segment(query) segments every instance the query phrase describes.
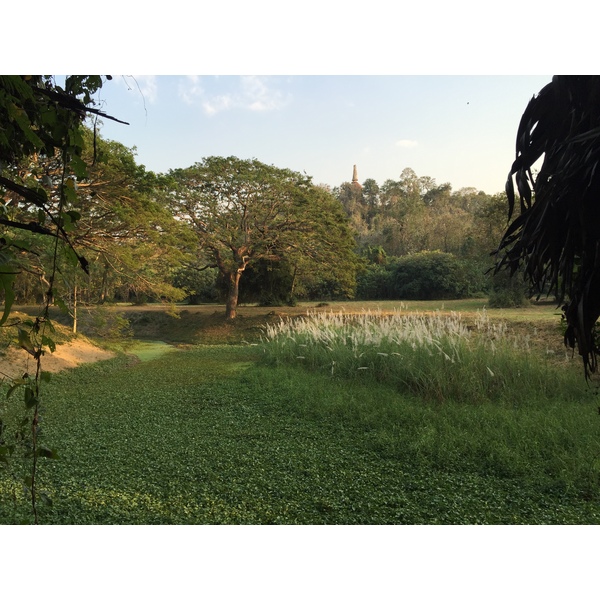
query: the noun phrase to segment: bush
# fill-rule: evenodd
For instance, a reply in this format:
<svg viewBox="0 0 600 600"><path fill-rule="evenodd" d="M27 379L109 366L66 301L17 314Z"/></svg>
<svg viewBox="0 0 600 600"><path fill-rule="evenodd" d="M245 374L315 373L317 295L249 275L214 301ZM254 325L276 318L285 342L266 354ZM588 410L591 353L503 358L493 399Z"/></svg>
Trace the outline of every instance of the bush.
<svg viewBox="0 0 600 600"><path fill-rule="evenodd" d="M469 285L465 265L453 255L439 251L425 251L399 258L393 270L393 294L397 299L418 300L432 300L461 298L468 295Z"/></svg>
<svg viewBox="0 0 600 600"><path fill-rule="evenodd" d="M487 265L481 261L460 259L451 254L438 251L425 251L416 254L388 259L388 264L369 264L357 275L357 287L356 298L362 300L392 300L397 299L420 300L455 299L469 297L482 297L488 294L489 279L486 275Z"/></svg>
<svg viewBox="0 0 600 600"><path fill-rule="evenodd" d="M511 277L507 271L501 271L493 276L488 304L492 308L511 308L527 306L530 302L530 293L527 285L518 273Z"/></svg>
<svg viewBox="0 0 600 600"><path fill-rule="evenodd" d="M217 273L215 269L209 269L201 270L191 267L180 269L175 277L174 282L175 287L182 289L186 292L188 300L190 304L198 304L202 302L215 302L219 300L219 291L217 288Z"/></svg>
<svg viewBox="0 0 600 600"><path fill-rule="evenodd" d="M393 298L393 273L392 268L395 262L386 265L370 264L361 272L357 276L357 283L356 298L362 300L380 300Z"/></svg>

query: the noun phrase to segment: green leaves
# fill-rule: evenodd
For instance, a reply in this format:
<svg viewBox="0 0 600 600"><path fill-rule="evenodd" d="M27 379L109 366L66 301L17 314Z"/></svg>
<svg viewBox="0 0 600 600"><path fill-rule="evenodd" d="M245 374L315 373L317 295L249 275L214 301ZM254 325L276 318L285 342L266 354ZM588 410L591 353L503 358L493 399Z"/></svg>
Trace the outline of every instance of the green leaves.
<svg viewBox="0 0 600 600"><path fill-rule="evenodd" d="M209 157L189 168L172 172L175 187L171 205L174 214L188 223L198 236L199 245L207 255L207 264L216 264L228 287L227 316L234 318L240 274L260 260L271 261L287 260L303 267L295 270L302 275L316 264L334 273L350 296L343 277L349 273L354 274L357 266L353 252L354 241L339 204L332 195L310 183L310 178L287 169L281 169L253 160L241 160L235 157Z"/></svg>
<svg viewBox="0 0 600 600"><path fill-rule="evenodd" d="M32 125L27 116L26 111L10 102L8 102L6 106L9 119L16 122L27 140L36 148L41 149L44 145L42 141L32 128Z"/></svg>
<svg viewBox="0 0 600 600"><path fill-rule="evenodd" d="M81 213L77 211L73 210L69 210L62 213L60 223L63 230L67 233L73 232L76 229L77 223L81 218ZM76 265L79 259L75 258L75 263Z"/></svg>
<svg viewBox="0 0 600 600"><path fill-rule="evenodd" d="M49 305L55 292L55 275L62 272L59 262L62 257L59 248L66 248L67 261L88 273L88 262L74 248L71 236L82 216L74 207L78 206L77 181L87 177L87 165L81 156L85 146L81 125L88 112L100 113L91 106L92 96L102 85L101 76L68 76L63 90L48 76L0 76L0 160L3 164L0 182L2 225L6 230L6 238L14 238L14 231L53 237L56 242L51 251L44 312L33 322L22 322L17 329L17 344L36 361L34 378L26 374L7 389L7 399L22 389L25 409L30 412L32 418L23 420L15 435L24 450L24 457L32 459L30 472L23 481L30 490L33 518L38 521L36 506L36 472L37 458L56 458L56 452L38 444L40 395L40 383L51 380L41 369L40 360L46 349L52 352L56 349L55 341L46 333L53 328L48 319ZM42 277L46 275L37 260L43 252L32 250L30 242L22 243L1 238L0 243L0 290L4 297L4 308L0 324L7 322L15 297L14 288L15 278L19 273L19 261L24 265L24 270ZM2 449L0 461L5 463L10 452ZM21 168L26 163L26 171L24 175Z"/></svg>

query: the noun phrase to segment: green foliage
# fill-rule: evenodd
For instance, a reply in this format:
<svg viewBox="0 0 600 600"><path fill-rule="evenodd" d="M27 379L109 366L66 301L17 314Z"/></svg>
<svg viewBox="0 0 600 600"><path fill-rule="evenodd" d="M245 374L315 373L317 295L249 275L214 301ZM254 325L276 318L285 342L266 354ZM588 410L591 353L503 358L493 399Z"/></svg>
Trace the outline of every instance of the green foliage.
<svg viewBox="0 0 600 600"><path fill-rule="evenodd" d="M177 288L181 289L186 293L187 301L191 304L197 304L203 302L216 302L220 297L219 291L217 287L217 273L215 269L203 269L193 264L183 266L174 272L173 285Z"/></svg>
<svg viewBox="0 0 600 600"><path fill-rule="evenodd" d="M294 266L287 260L272 261L260 259L249 265L240 286L240 293L239 300L243 303L257 303L262 306L279 306L293 303L294 299L295 271Z"/></svg>
<svg viewBox="0 0 600 600"><path fill-rule="evenodd" d="M206 256L206 265L217 267L227 287L226 302L226 317L235 318L239 295L240 280L247 268L259 261L278 261L286 259L299 279L327 271L331 280L336 280L345 293L352 293L357 262L354 252L354 241L340 206L327 191L312 184L311 178L289 170L267 165L255 160L241 160L235 157L209 157L189 168L172 171L171 176L175 186L171 204L174 215L189 224L197 236L200 256ZM288 297L295 295L292 289Z"/></svg>
<svg viewBox="0 0 600 600"><path fill-rule="evenodd" d="M375 246L368 245L367 247L362 249L361 254L368 264L385 265L388 261L388 256L385 250L381 245Z"/></svg>
<svg viewBox="0 0 600 600"><path fill-rule="evenodd" d="M396 262L394 270L394 292L399 299L417 299L424 300L461 298L467 294L466 286L467 282L462 264L453 255L437 251L433 252L426 251L403 257Z"/></svg>
<svg viewBox="0 0 600 600"><path fill-rule="evenodd" d="M412 300L453 299L480 295L485 292L486 282L481 265L475 261L462 260L452 255L438 251L426 251L398 258L390 258L385 265L369 264L357 277L357 297L361 299L399 299Z"/></svg>
<svg viewBox="0 0 600 600"><path fill-rule="evenodd" d="M386 299L391 299L395 297L393 281L393 267L397 259L393 259L386 265L374 264L370 264L357 274L357 286L356 297L361 300Z"/></svg>
<svg viewBox="0 0 600 600"><path fill-rule="evenodd" d="M447 253L426 251L407 256L387 258L386 264L368 264L357 276L357 298L364 300L386 300L397 299L410 300L455 299L471 297L480 297L486 294L488 290L489 280L486 276L486 265L479 260L459 258Z"/></svg>
<svg viewBox="0 0 600 600"><path fill-rule="evenodd" d="M504 271L493 274L492 284L489 296L489 306L492 308L513 308L526 306L530 304L530 292L528 284L522 279L517 276L512 276Z"/></svg>
<svg viewBox="0 0 600 600"><path fill-rule="evenodd" d="M56 375L44 390L53 407L45 416L44 442L49 446L60 440L60 460L46 462L40 472L40 482L54 502L40 506L40 521L49 524L457 524L494 523L587 524L600 523L597 503L581 499L585 468L592 467L599 423L588 414L596 408L592 402L548 403L545 409L503 407L492 403L472 407L462 403L434 404L402 394L385 384L342 379L289 367L256 366L257 348L216 346L172 352L150 361L134 364L126 357ZM0 523L17 523L27 516L21 488L0 472ZM588 457L576 472L569 456Z"/></svg>
<svg viewBox="0 0 600 600"><path fill-rule="evenodd" d="M102 86L102 79L98 76L67 76L64 89L56 85L51 76L18 76L2 75L0 79L0 160L8 164L18 162L24 157L40 152L52 157L56 150L67 148L77 157L80 145L73 122L82 120L92 100L91 96Z"/></svg>
<svg viewBox="0 0 600 600"><path fill-rule="evenodd" d="M17 389L23 389L25 409L30 412L15 434L17 441L25 450L24 458L30 461L30 468L23 481L30 498L33 521L38 522L37 501L44 498L37 490L37 467L39 459L55 457L55 452L40 445L40 385L45 378L41 369L41 358L46 351L54 351L53 327L49 317L49 309L55 295L55 280L62 267L80 268L89 275L89 261L77 252L71 237L82 215L77 209L76 180L87 177L86 163L82 160L83 140L81 131L82 123L88 113L102 114L92 105L92 96L103 84L100 76L66 76L64 90L49 76L0 76L0 224L4 236L0 245L0 286L4 293L4 311L0 324L5 324L16 296L14 289L16 278L21 272L35 273L44 280L44 304L37 318L21 322L18 327L18 343L35 364L33 378L28 374L9 389L8 398ZM39 237L43 238L42 247L51 256L46 272L37 262L43 253L33 246ZM39 161L45 162L45 171L39 168ZM3 454L4 461L14 453ZM28 435L23 434L26 422ZM66 261L59 265L61 257Z"/></svg>
<svg viewBox="0 0 600 600"><path fill-rule="evenodd" d="M80 325L79 329L88 336L105 341L116 341L126 339L132 337L133 333L129 320L123 315L116 312L105 306L97 306L84 311L80 318Z"/></svg>

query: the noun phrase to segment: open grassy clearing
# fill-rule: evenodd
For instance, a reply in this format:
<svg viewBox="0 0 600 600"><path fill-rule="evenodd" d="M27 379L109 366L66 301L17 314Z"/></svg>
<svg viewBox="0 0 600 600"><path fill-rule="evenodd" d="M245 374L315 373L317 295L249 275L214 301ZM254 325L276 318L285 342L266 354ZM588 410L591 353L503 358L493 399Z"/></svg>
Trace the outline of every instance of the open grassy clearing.
<svg viewBox="0 0 600 600"><path fill-rule="evenodd" d="M40 485L53 498L53 506L40 508L41 522L54 523L600 523L598 487L600 425L594 392L583 384L580 371L567 364L557 367L560 374L543 393L516 403L505 397L496 401L465 401L455 397L433 402L417 390L404 389L392 378L372 378L364 368L350 376L315 364L310 372L304 360L287 363L250 344L192 345L173 330L169 342L179 342L181 352L166 352L163 343L135 347L136 361L126 356L56 375L44 389L44 444L58 447L61 460L44 462L40 471ZM27 503L20 500L21 490L5 477L0 480L0 522L18 522L27 517ZM258 340L248 335L262 320L274 326L282 314L247 306L257 314L244 316L237 324L223 324L222 341L232 342L241 332L246 342ZM187 319L187 335L202 335L203 307L175 318L176 324ZM551 307L535 307L540 321L556 328ZM159 313L154 325L158 330L171 317ZM541 357L543 342L530 344ZM373 360L388 358L374 353ZM531 335L540 329L530 325ZM542 369L557 366L547 362Z"/></svg>

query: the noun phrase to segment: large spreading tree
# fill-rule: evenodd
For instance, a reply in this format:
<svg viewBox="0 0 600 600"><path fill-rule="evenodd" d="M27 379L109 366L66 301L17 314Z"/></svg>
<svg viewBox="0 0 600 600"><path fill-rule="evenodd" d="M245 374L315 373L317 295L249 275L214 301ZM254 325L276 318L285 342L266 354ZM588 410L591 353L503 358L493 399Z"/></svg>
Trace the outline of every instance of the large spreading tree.
<svg viewBox="0 0 600 600"><path fill-rule="evenodd" d="M216 267L227 284L226 317L231 320L236 317L240 280L245 270L260 260L280 261L284 258L303 269L311 265L341 279L352 279L357 266L353 250L354 241L341 205L328 191L313 184L309 177L293 171L265 164L255 159L245 160L234 157L209 157L189 168L172 171L174 186L172 206L177 217L188 222L197 235L199 247L198 257L204 260L203 268ZM346 285L346 293L351 294L350 286Z"/></svg>
<svg viewBox="0 0 600 600"><path fill-rule="evenodd" d="M517 203L515 182L519 197L520 213L506 230L498 251L498 269L506 268L512 274L522 268L527 280L538 293L555 293L560 302L565 302L563 309L567 325L565 343L576 348L583 359L586 375L597 370L598 345L595 336L595 326L600 314L600 76L556 76L529 103L522 116L517 132L516 157L510 170L507 186L510 219Z"/></svg>

